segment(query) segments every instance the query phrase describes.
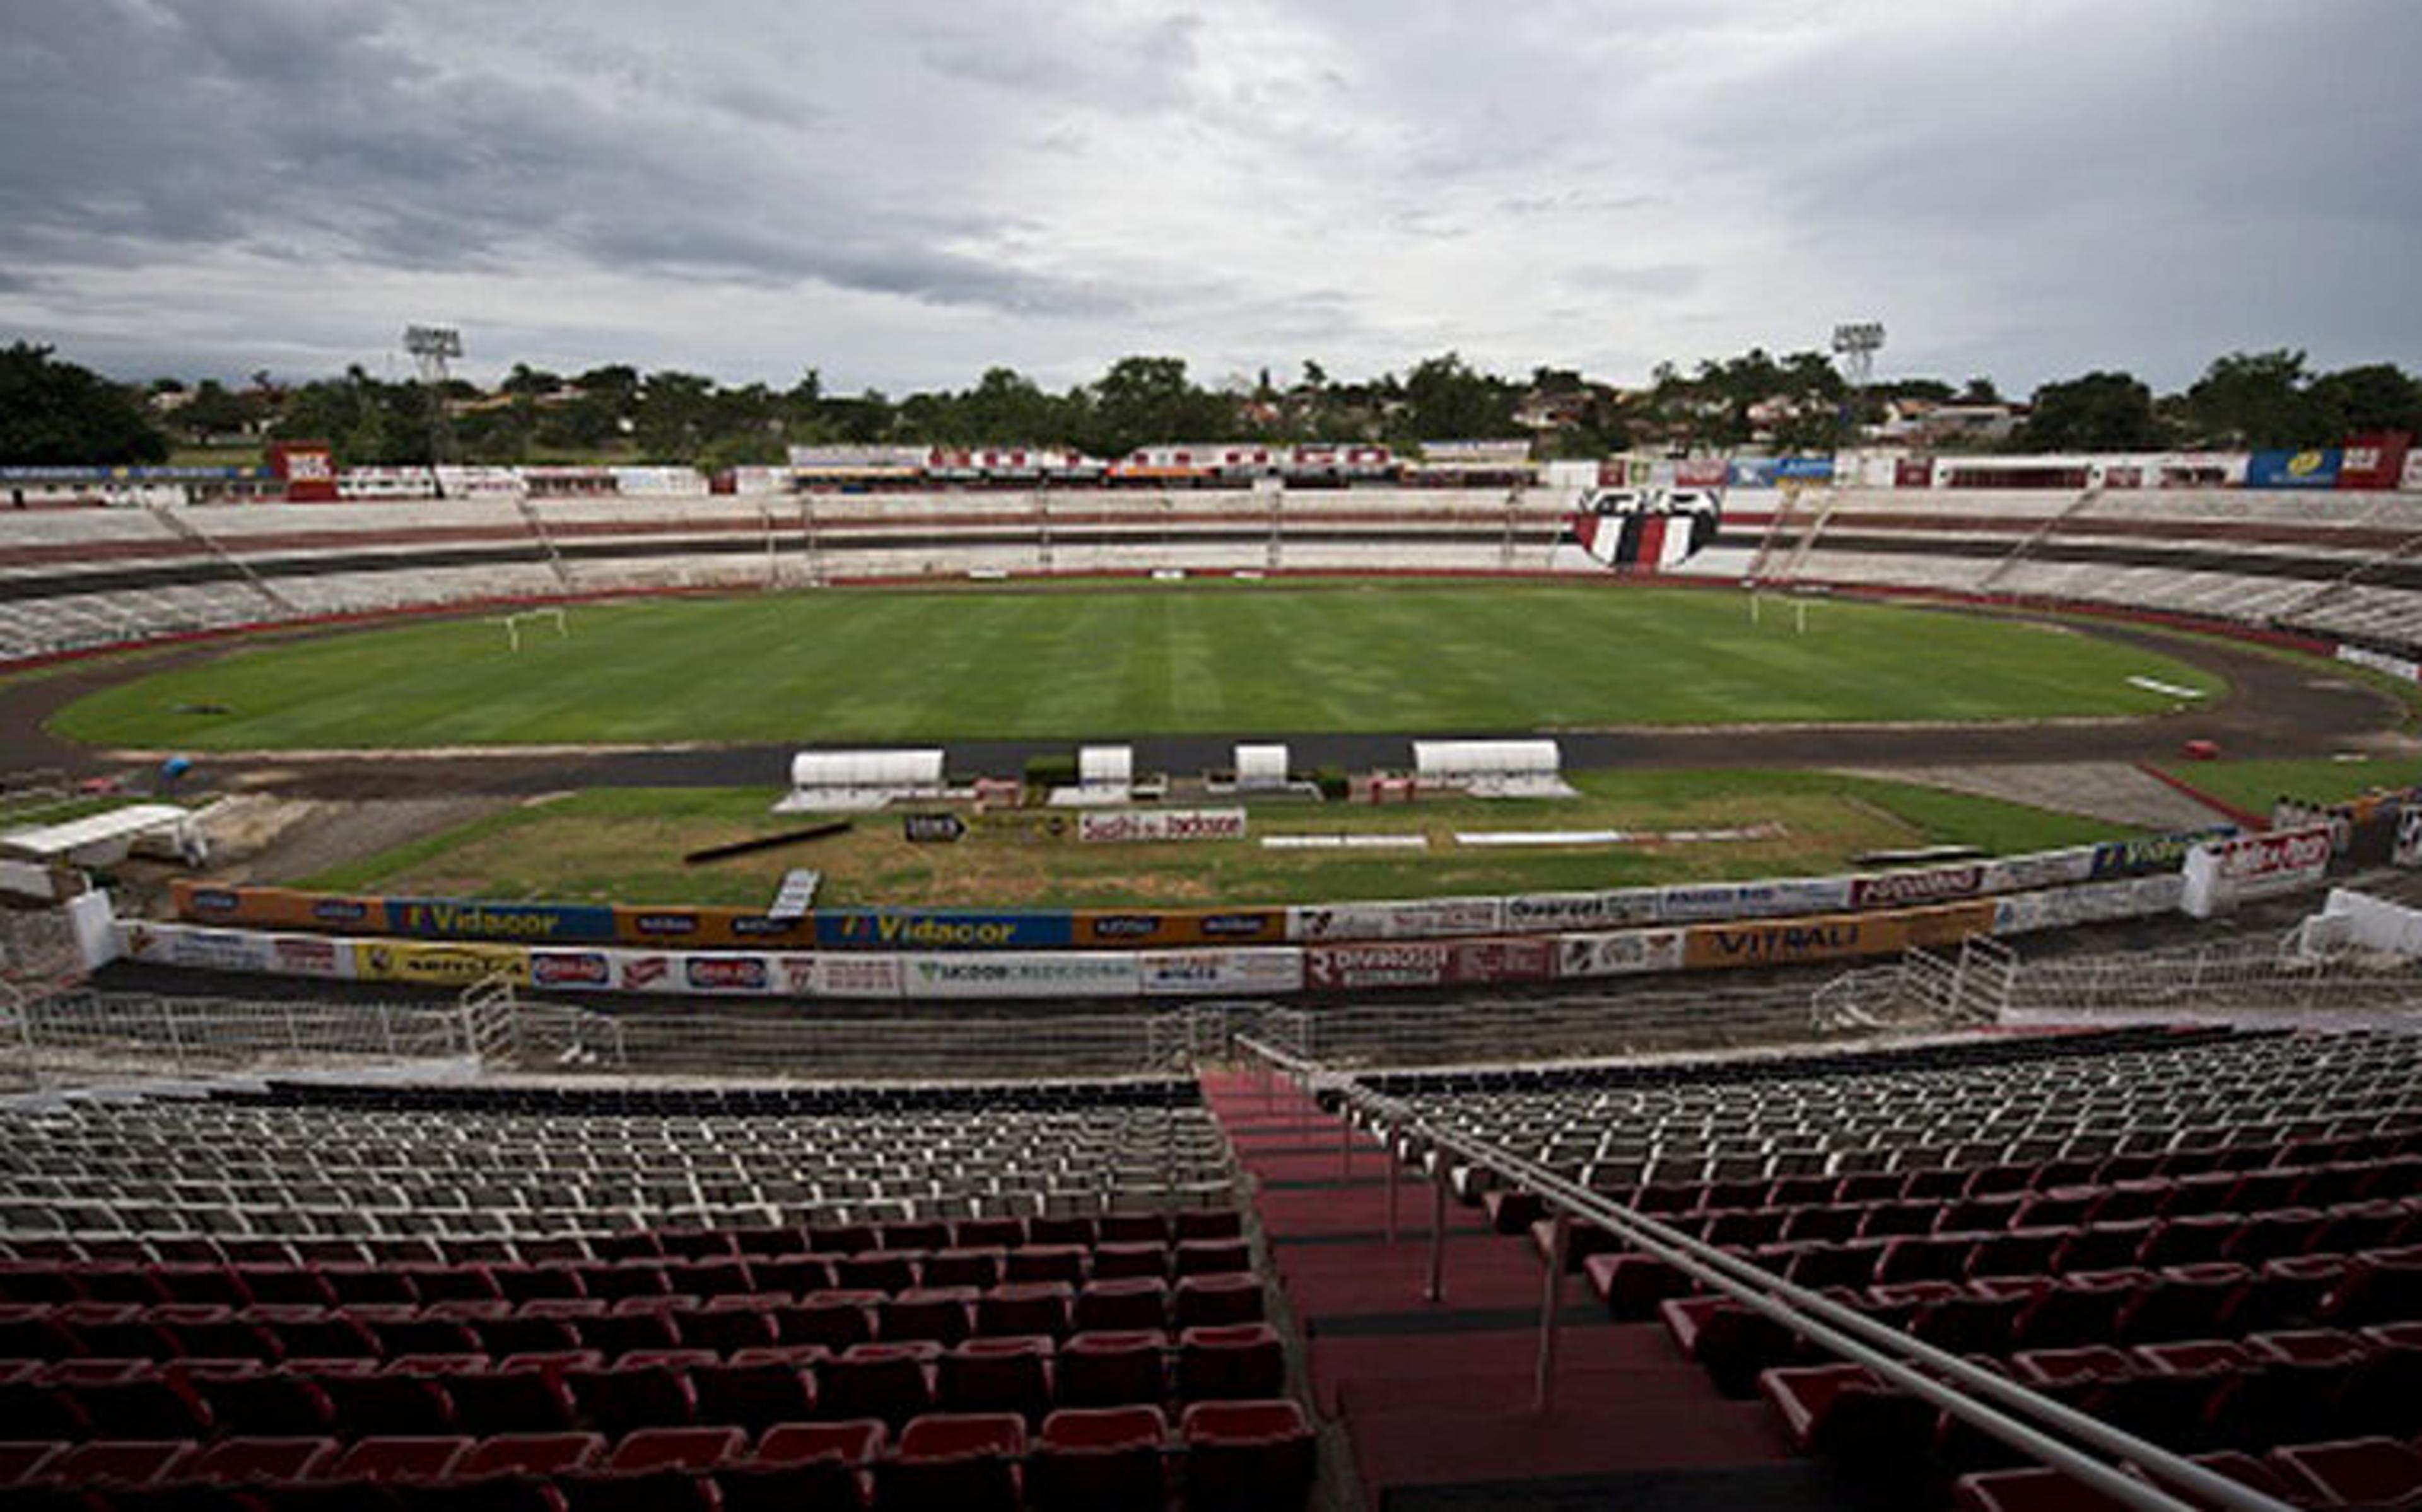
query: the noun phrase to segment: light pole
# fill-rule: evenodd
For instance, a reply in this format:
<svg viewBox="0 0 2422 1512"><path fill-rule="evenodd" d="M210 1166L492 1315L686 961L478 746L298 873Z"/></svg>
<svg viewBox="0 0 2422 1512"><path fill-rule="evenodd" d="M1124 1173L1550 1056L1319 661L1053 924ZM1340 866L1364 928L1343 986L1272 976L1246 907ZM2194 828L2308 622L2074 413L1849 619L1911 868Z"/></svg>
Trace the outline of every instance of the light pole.
<svg viewBox="0 0 2422 1512"><path fill-rule="evenodd" d="M1886 333L1881 321L1869 321L1837 323L1832 332L1832 350L1838 359L1849 389L1838 428L1837 451L1845 441L1856 438L1856 421L1871 377L1875 353L1883 346Z"/></svg>
<svg viewBox="0 0 2422 1512"><path fill-rule="evenodd" d="M414 324L406 327L403 335L405 349L414 358L418 378L429 405L429 434L432 480L448 449L449 430L444 401L443 388L450 381L449 362L463 356L463 342L458 327ZM435 484L439 496L443 496L442 481Z"/></svg>

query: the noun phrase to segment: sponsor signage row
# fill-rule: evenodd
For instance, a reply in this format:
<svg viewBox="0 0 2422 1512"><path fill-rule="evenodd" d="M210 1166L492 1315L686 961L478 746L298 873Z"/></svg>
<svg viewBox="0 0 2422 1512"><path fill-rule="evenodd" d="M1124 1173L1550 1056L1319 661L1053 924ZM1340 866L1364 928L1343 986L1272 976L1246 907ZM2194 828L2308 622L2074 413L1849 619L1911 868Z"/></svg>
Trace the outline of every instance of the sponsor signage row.
<svg viewBox="0 0 2422 1512"><path fill-rule="evenodd" d="M1080 811L1077 820L1077 839L1082 843L1229 841L1245 839L1248 832L1247 810L1240 808L1185 810Z"/></svg>
<svg viewBox="0 0 2422 1512"><path fill-rule="evenodd" d="M1289 908L1019 911L826 908L794 918L738 908L623 906L360 896L176 881L171 896L177 918L193 925L530 946L622 945L666 952L695 950L928 953L1224 946L1431 940L1596 931L1643 925L1694 925L1895 909L2178 870L2195 847L2237 833L2225 826L2018 856L1851 876L1764 880L1561 893L1301 905Z"/></svg>
<svg viewBox="0 0 2422 1512"><path fill-rule="evenodd" d="M1896 953L1910 947L1954 943L1970 934L1991 932L1996 905L1984 899L1886 912L1847 914L1695 926L1684 931L1683 961L1686 971L1777 966Z"/></svg>
<svg viewBox="0 0 2422 1512"><path fill-rule="evenodd" d="M2180 907L2194 917L2207 918L2231 910L2239 903L2318 884L2323 878L2336 849L2331 825L2325 822L2294 829L2271 831L2197 846L2187 856Z"/></svg>

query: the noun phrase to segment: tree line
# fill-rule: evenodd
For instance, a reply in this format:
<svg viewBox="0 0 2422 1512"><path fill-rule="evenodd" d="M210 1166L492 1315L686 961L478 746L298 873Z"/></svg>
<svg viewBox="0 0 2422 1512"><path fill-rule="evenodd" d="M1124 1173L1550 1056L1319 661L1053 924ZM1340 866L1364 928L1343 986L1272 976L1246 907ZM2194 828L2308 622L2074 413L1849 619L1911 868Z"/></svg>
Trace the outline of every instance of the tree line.
<svg viewBox="0 0 2422 1512"><path fill-rule="evenodd" d="M1315 360L1281 381L1270 372L1205 386L1177 356L1123 356L1093 381L1053 392L1013 367L993 366L969 387L905 394L828 392L813 367L790 386L726 385L698 373L608 364L568 375L516 363L493 392L455 380L433 397L417 382L383 381L356 364L338 376L283 385L257 371L248 386L165 378L142 385L118 384L22 340L0 351L0 464L160 462L175 448L274 439L329 441L344 465L411 465L433 460L498 463L613 460L697 465L706 470L781 462L791 444L1059 445L1112 458L1147 444L1182 441L1382 442L1408 449L1425 439L1537 435L1546 456L1591 458L1631 449L1829 451L1898 400L1997 405L2002 397L1990 379L1897 378L1853 396L1826 353L1751 351L1684 369L1660 364L1646 387L1622 391L1567 368L1539 366L1520 377L1490 373L1450 351L1369 380L1336 380ZM2422 431L2422 382L2389 362L2320 373L2296 351L2224 355L2185 391L2161 396L2129 372L2097 371L2038 386L2015 431L1992 449L2054 451L2320 446L2369 430Z"/></svg>

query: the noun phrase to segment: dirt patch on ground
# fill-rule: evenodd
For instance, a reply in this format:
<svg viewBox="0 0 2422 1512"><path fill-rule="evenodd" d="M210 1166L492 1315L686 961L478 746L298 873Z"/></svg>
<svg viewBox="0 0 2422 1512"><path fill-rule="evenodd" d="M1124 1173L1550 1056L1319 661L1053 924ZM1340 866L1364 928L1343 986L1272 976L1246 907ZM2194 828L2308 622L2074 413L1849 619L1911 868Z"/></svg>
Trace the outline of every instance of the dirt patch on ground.
<svg viewBox="0 0 2422 1512"><path fill-rule="evenodd" d="M297 881L471 821L513 805L513 800L486 796L348 801L251 793L232 795L218 807L206 830L212 841L215 878L232 882Z"/></svg>
<svg viewBox="0 0 2422 1512"><path fill-rule="evenodd" d="M2225 817L2126 762L2076 761L1949 767L1930 765L1841 769L1848 774L1913 784L2154 831L2182 831L2209 825Z"/></svg>

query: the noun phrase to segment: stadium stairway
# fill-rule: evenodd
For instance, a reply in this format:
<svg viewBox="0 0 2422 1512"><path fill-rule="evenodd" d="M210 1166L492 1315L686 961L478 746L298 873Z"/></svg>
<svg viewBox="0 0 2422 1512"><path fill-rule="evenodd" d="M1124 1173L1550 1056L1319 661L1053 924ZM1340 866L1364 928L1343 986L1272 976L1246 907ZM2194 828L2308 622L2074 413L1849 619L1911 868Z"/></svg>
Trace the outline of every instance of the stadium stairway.
<svg viewBox="0 0 2422 1512"><path fill-rule="evenodd" d="M1482 1212L1447 1203L1443 1299L1427 1302L1429 1192L1409 1178L1398 1186L1398 1239L1389 1241L1386 1158L1296 1088L1244 1073L1206 1074L1203 1096L1253 1182L1252 1203L1283 1303L1305 1341L1307 1387L1317 1411L1349 1453L1364 1504L1377 1512L1446 1512L1450 1509L1617 1506L1658 1512L1706 1512L1748 1506L1810 1512L1874 1506L1829 1466L1796 1457L1775 1416L1759 1402L1725 1398L1657 1323L1614 1321L1577 1285L1565 1285L1552 1405L1539 1411L1533 1393L1546 1272L1525 1239L1496 1235Z"/></svg>

